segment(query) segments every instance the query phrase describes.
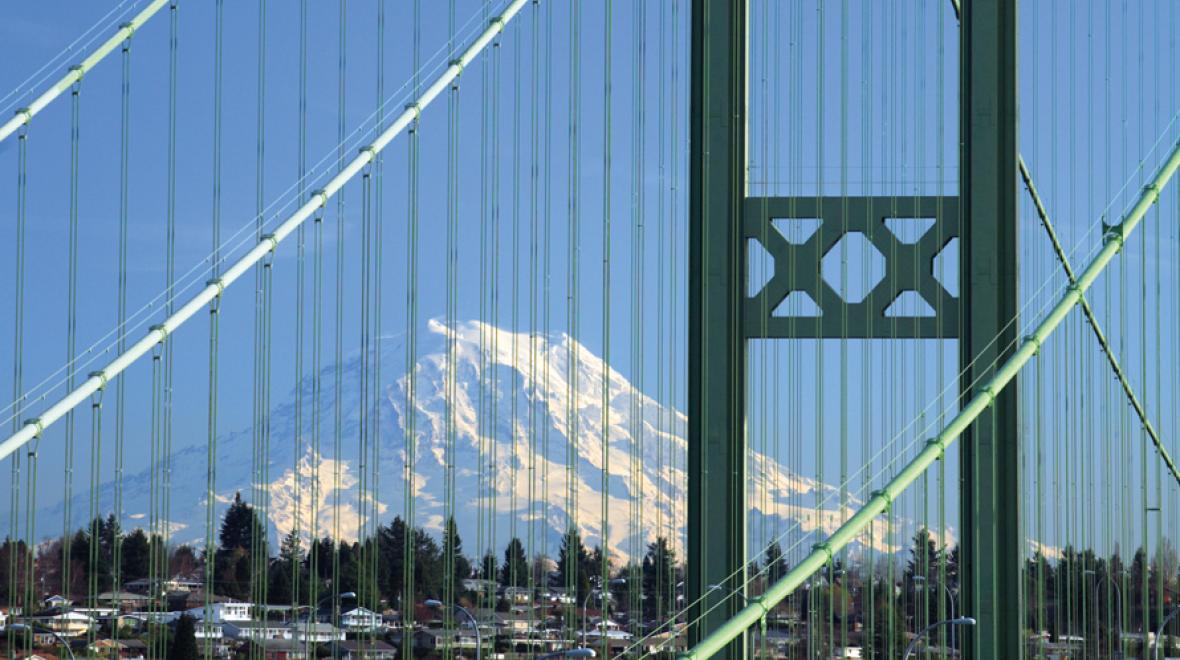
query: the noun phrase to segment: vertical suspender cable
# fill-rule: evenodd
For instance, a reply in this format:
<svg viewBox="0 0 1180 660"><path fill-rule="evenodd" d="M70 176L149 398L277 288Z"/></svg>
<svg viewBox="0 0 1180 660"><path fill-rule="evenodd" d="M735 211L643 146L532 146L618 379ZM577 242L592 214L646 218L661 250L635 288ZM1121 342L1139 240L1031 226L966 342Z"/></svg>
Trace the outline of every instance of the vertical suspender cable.
<svg viewBox="0 0 1180 660"><path fill-rule="evenodd" d="M28 127L27 123L21 125L18 134L17 198L14 266L15 270L15 285L13 319L14 326L13 353L13 400L18 402L13 415L13 433L20 429L21 400L23 393L23 361L25 273L25 248L26 232ZM9 538L9 592L10 604L18 601L16 594L24 589L18 578L19 571L24 569L19 565L24 562L23 553L32 551L28 545L21 547L19 529L21 461L19 453L13 452L12 457L10 516L11 531ZM15 655L12 651L12 636L9 636L9 654ZM31 576L26 573L26 580L31 580Z"/></svg>
<svg viewBox="0 0 1180 660"><path fill-rule="evenodd" d="M543 150L544 157L543 206L545 221L543 232L542 295L542 326L545 351L543 357L543 390L551 398L551 384L553 349L551 329L552 300L551 296L552 272L552 235L553 223L552 200L552 179L553 75L553 57L545 57L544 68L545 88ZM550 501L549 490L549 477L550 455L549 445L551 424L545 423L542 428L541 449L545 467L541 476L542 520L549 520ZM545 6L545 53L552 53L553 25L553 2ZM542 552L549 555L547 539L542 541ZM549 403L553 400L549 398L546 403L549 410Z"/></svg>
<svg viewBox="0 0 1180 660"><path fill-rule="evenodd" d="M446 286L446 336L445 432L444 517L448 525L444 561L444 603L454 603L458 592L462 587L458 582L461 576L457 575L456 558L459 548L449 526L454 524L456 509L455 477L456 441L457 354L458 240L459 192L459 78L451 83L448 99L447 208L446 242L444 254ZM456 15L456 0L448 0L448 53L453 55L455 47ZM453 630L453 608L448 607L444 614L446 631Z"/></svg>
<svg viewBox="0 0 1180 660"><path fill-rule="evenodd" d="M206 516L205 550L207 559L205 563L205 585L216 585L215 561L207 560L215 554L217 437L218 390L218 352L220 295L210 301L209 308L210 320L207 443ZM218 275L220 264L220 214L221 168L220 164L222 108L222 55L224 24L224 0L215 0L214 53L214 79L213 108L214 116L213 141L212 233L213 255L212 268L214 276ZM212 620L212 589L205 589L204 620ZM213 651L213 640L207 637L204 641L204 657L210 657Z"/></svg>
<svg viewBox="0 0 1180 660"><path fill-rule="evenodd" d="M522 461L517 460L518 453L520 384L519 347L519 288L520 260L519 256L520 184L520 91L522 50L520 46L520 30L515 30L513 40L513 81L514 97L512 111L512 185L511 267L512 281L511 308L511 331L509 335L512 339L511 356L512 363L511 380L511 400L509 445L512 469L511 479L514 485L510 490L510 544L518 543L516 483L520 483L519 468ZM510 586L519 587L526 583L527 575L518 575L519 563L506 556L509 565L507 570Z"/></svg>
<svg viewBox="0 0 1180 660"><path fill-rule="evenodd" d="M384 353L382 349L383 322L382 303L382 267L384 246L383 233L384 154L378 153L375 158L374 169L375 184L373 210L374 236L373 335L375 341L373 386L373 438L370 463L371 468L370 487L373 497L373 507L369 520L369 532L365 540L366 546L372 548L369 558L370 609L376 610L379 600L377 538L380 527L379 510L377 506L377 497L380 492L380 453L382 438L382 426L381 417L384 387L382 379L382 361ZM385 76L385 0L379 0L377 10L377 111L378 123L376 129L378 134L384 130L385 104L384 80ZM374 640L374 631L370 630L370 641Z"/></svg>
<svg viewBox="0 0 1180 660"><path fill-rule="evenodd" d="M538 131L539 99L538 95L539 75L539 14L536 0L534 0L531 24L530 97L529 174L530 218L529 241L529 274L528 389L535 393L538 388L537 368L538 364L538 274L539 242ZM535 566L544 555L544 550L538 547L538 528L544 519L539 520L537 516L537 489L538 415L539 397L533 396L528 398L528 502L528 512L529 522L527 547L534 557ZM531 602L537 592L537 571L530 566L527 578L527 586ZM529 609L528 625L531 629L536 626L536 607L534 602Z"/></svg>
<svg viewBox="0 0 1180 660"><path fill-rule="evenodd" d="M67 363L73 364L76 352L77 320L77 262L78 242L80 119L80 101L81 79L72 85L71 96L70 163L68 237L67 349L66 354ZM63 477L63 520L61 586L61 593L69 599L72 595L71 565L72 561L71 547L73 518L71 507L73 496L74 474L75 416L72 410L67 416L65 432L66 436ZM75 375L72 368L67 377L67 388L71 390L75 387Z"/></svg>
<svg viewBox="0 0 1180 660"><path fill-rule="evenodd" d="M343 387L343 316L344 302L344 248L345 202L344 189L338 192L336 208L337 225L335 328L334 403L333 501L332 560L331 582L333 619L338 615L340 587L340 545L342 541L340 518L341 490ZM342 0L339 5L338 40L338 97L337 168L342 171L344 165L344 147L346 111L347 0Z"/></svg>
<svg viewBox="0 0 1180 660"><path fill-rule="evenodd" d="M418 310L417 289L418 267L419 178L418 165L419 125L416 117L410 128L407 145L408 155L407 247L406 322L406 411L405 415L406 451L404 484L405 488L404 503L406 515L405 549L403 567L403 607L409 614L409 622L413 620L412 605L415 601L415 560L414 553L415 521L417 429L417 326ZM416 98L419 91L420 31L421 25L420 0L414 0L413 7L411 54L414 70L412 85Z"/></svg>
<svg viewBox="0 0 1180 660"><path fill-rule="evenodd" d="M130 130L130 35L122 45L122 79L120 171L119 233L118 261L119 265L118 288L118 327L122 327L126 320L127 298L127 243L129 200L129 175L128 171ZM119 379L116 388L115 486L114 511L117 529L121 527L123 520L124 435L125 379ZM115 585L121 585L122 535L116 532L114 542L114 554L112 565ZM122 334L118 342L118 352L122 353L126 348L126 335ZM119 635L117 630L114 636L117 642ZM116 595L116 608L120 598Z"/></svg>
<svg viewBox="0 0 1180 660"><path fill-rule="evenodd" d="M630 358L632 367L630 418L630 506L629 517L630 559L627 576L628 592L628 618L630 634L634 637L640 633L643 586L639 561L643 554L644 510L642 461L645 431L643 422L644 370L642 351L644 311L642 293L645 286L643 237L645 165L644 105L645 89L646 5L635 2L633 10L632 137L631 209L632 214L631 267L631 317Z"/></svg>
<svg viewBox="0 0 1180 660"><path fill-rule="evenodd" d="M610 553L609 533L610 437L610 371L611 348L610 344L611 266L611 154L612 150L611 107L611 76L612 0L605 0L603 4L604 12L603 71L603 112L602 227L602 334L603 350L600 405L601 425L600 545L601 565L595 569L599 571L600 587L601 635L602 653L605 658L608 653L608 641L606 623L609 617Z"/></svg>
<svg viewBox="0 0 1180 660"><path fill-rule="evenodd" d="M251 524L252 564L251 574L254 602L261 604L269 603L268 586L270 569L268 535L269 531L270 395L272 360L273 252L263 266L261 330L256 348L261 360L260 364L258 420L262 430L258 434L259 448L254 496L254 511L263 524L257 525ZM259 0L258 11L257 73L255 190L257 239L261 241L261 230L264 219L265 178L266 90L267 0ZM294 454L297 462L299 453L297 449L302 426L302 400L301 389L297 381L296 386L294 442L296 447ZM294 530L299 531L299 475L297 469L294 478L295 517ZM298 236L299 260L297 274L302 275L302 224ZM295 352L296 369L301 371L301 344ZM302 325L298 323L295 336L301 339ZM292 583L292 593L297 587Z"/></svg>
<svg viewBox="0 0 1180 660"><path fill-rule="evenodd" d="M177 151L176 128L178 107L176 98L178 82L177 76L179 47L178 0L171 0L170 5L168 147L166 229L166 288L171 292L175 283L176 187L176 163ZM163 453L163 494L162 513L165 523L161 545L166 549L162 561L162 567L166 572L169 567L168 549L171 541L171 479L172 473L173 384L174 345L165 341L164 350L163 381L163 427L162 431ZM175 308L171 297L165 307L166 316L171 316Z"/></svg>
<svg viewBox="0 0 1180 660"><path fill-rule="evenodd" d="M323 461L321 448L322 392L322 378L321 371L323 338L322 334L323 316L323 208L319 207L314 215L314 239L312 277L312 408L310 461L312 466L310 481L311 517L310 541L308 557L308 592L306 602L313 609L318 604L321 575L319 544L320 538L320 472ZM306 140L307 108L308 0L301 0L299 24L300 37L299 124L300 151L299 158L299 174L302 181L306 173L307 144Z"/></svg>
<svg viewBox="0 0 1180 660"><path fill-rule="evenodd" d="M575 0L570 4L570 38L569 145L567 196L568 229L567 246L567 298L566 307L568 339L566 343L566 415L566 484L567 540L576 543L567 543L566 552L565 583L566 593L575 595L574 600L580 600L578 591L580 566L580 537L578 533L577 470L579 451L578 407L576 403L578 372L577 327L579 226L578 169L580 139L578 121L580 98L580 3ZM568 635L574 609L572 603L566 605L565 621Z"/></svg>

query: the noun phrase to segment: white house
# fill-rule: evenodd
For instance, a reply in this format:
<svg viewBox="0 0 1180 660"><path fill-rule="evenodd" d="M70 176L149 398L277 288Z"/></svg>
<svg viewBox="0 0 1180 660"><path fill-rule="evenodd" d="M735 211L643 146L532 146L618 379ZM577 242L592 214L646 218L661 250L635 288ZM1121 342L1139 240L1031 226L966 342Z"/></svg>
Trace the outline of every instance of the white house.
<svg viewBox="0 0 1180 660"><path fill-rule="evenodd" d="M345 630L349 632L368 632L379 630L382 626L382 619L381 615L361 606L340 614L340 626Z"/></svg>
<svg viewBox="0 0 1180 660"><path fill-rule="evenodd" d="M345 631L327 623L305 623L292 623L288 628L288 638L303 642L324 643L345 640Z"/></svg>
<svg viewBox="0 0 1180 660"><path fill-rule="evenodd" d="M256 640L279 639L291 639L291 631L286 625L272 622L246 621L236 621L222 621L222 628L224 636L237 639Z"/></svg>
<svg viewBox="0 0 1180 660"><path fill-rule="evenodd" d="M243 622L251 620L251 604L242 602L225 602L210 604L210 623ZM205 613L204 607L197 607L188 609L185 613L197 620L203 620Z"/></svg>
<svg viewBox="0 0 1180 660"><path fill-rule="evenodd" d="M55 632L64 637L74 637L87 634L94 625L94 620L90 617L77 612L66 612L55 616L39 618L38 623L46 628Z"/></svg>

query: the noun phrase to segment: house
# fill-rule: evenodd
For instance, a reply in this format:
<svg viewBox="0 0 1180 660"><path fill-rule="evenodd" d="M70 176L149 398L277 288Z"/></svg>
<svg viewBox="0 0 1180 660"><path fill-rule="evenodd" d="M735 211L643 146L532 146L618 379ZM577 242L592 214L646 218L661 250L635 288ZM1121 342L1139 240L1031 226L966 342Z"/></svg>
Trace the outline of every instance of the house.
<svg viewBox="0 0 1180 660"><path fill-rule="evenodd" d="M511 604L516 605L528 604L532 600L532 595L529 589L524 587L505 587L502 596Z"/></svg>
<svg viewBox="0 0 1180 660"><path fill-rule="evenodd" d="M448 648L460 653L465 650L473 652L481 644L485 649L492 646L494 639L487 635L477 640L476 634L469 628L450 631L438 628L427 629L417 630L413 633L413 645L415 649L429 653L439 651Z"/></svg>
<svg viewBox="0 0 1180 660"><path fill-rule="evenodd" d="M345 639L345 631L328 623L301 622L288 625L288 638L300 642L325 643Z"/></svg>
<svg viewBox="0 0 1180 660"><path fill-rule="evenodd" d="M254 647L261 651L260 655L265 660L307 660L309 656L307 647L302 643L286 639L266 639L253 642ZM249 657L255 657L252 653ZM311 657L315 657L313 652Z"/></svg>
<svg viewBox="0 0 1180 660"><path fill-rule="evenodd" d="M343 660L392 660L398 656L398 650L386 642L378 640L371 641L365 640L336 641L331 647L331 657Z"/></svg>
<svg viewBox="0 0 1180 660"><path fill-rule="evenodd" d="M276 639L291 639L291 630L287 625L273 622L247 621L222 621L223 636L237 639L258 641Z"/></svg>
<svg viewBox="0 0 1180 660"><path fill-rule="evenodd" d="M72 605L72 601L69 599L60 595L55 595L45 598L42 602L45 609L61 608L66 608Z"/></svg>
<svg viewBox="0 0 1180 660"><path fill-rule="evenodd" d="M251 621L251 603L229 601L218 603L210 603L209 621L213 623L240 622L246 622ZM188 609L185 613L197 620L205 620L205 607L201 606Z"/></svg>
<svg viewBox="0 0 1180 660"><path fill-rule="evenodd" d="M74 637L87 634L95 624L94 619L84 614L76 612L66 612L48 617L38 617L38 623L45 628L53 631L64 637Z"/></svg>
<svg viewBox="0 0 1180 660"><path fill-rule="evenodd" d="M121 659L144 658L147 653L147 646L145 642L135 639L120 640L100 639L87 646L87 651L89 655L105 658L117 657Z"/></svg>
<svg viewBox="0 0 1180 660"><path fill-rule="evenodd" d="M349 632L371 632L379 630L383 627L381 615L361 606L340 614L340 627Z"/></svg>
<svg viewBox="0 0 1180 660"><path fill-rule="evenodd" d="M97 595L95 599L96 605L110 609L117 609L124 612L146 609L150 603L150 599L146 595L125 591L115 591L113 592L104 592Z"/></svg>

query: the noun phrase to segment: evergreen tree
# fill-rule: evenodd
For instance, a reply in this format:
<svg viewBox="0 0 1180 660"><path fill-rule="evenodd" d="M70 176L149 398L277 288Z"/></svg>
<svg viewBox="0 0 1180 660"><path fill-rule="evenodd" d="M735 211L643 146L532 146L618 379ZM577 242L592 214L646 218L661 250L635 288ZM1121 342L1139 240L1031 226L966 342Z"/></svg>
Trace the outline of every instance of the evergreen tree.
<svg viewBox="0 0 1180 660"><path fill-rule="evenodd" d="M643 593L647 596L643 602L644 616L649 619L662 617L676 608L676 585L680 579L674 551L671 547L667 538L661 536L649 545L642 564Z"/></svg>
<svg viewBox="0 0 1180 660"><path fill-rule="evenodd" d="M519 539L514 537L510 541L506 547L505 552L504 562L501 568L500 579L500 584L507 587L523 587L528 585L528 560L522 543Z"/></svg>
<svg viewBox="0 0 1180 660"><path fill-rule="evenodd" d="M441 548L425 530L420 528L415 528L413 532L414 558L414 576L415 598L419 601L428 598L438 598L442 596L443 566Z"/></svg>
<svg viewBox="0 0 1180 660"><path fill-rule="evenodd" d="M199 656L195 633L195 626L193 618L185 614L180 617L177 622L175 632L168 651L167 660L197 660Z"/></svg>
<svg viewBox="0 0 1180 660"><path fill-rule="evenodd" d="M463 554L461 541L453 515L447 521L443 539L443 552L444 562L447 556L452 558L453 565L452 582L454 586L454 593L459 594L463 589L462 584L464 580L470 577L471 571L470 560Z"/></svg>
<svg viewBox="0 0 1180 660"><path fill-rule="evenodd" d="M589 594L590 585L588 572L590 557L584 545L576 528L571 527L563 537L558 559L558 570L564 586L574 585L575 597L579 603L583 602Z"/></svg>
<svg viewBox="0 0 1180 660"><path fill-rule="evenodd" d="M498 566L495 554L489 551L484 556L481 562L480 578L486 580L496 580L498 576Z"/></svg>
<svg viewBox="0 0 1180 660"><path fill-rule="evenodd" d="M773 541L767 547L765 554L765 559L767 570L768 581L772 584L776 582L784 576L788 572L788 567L780 545L777 541Z"/></svg>
<svg viewBox="0 0 1180 660"><path fill-rule="evenodd" d="M234 500L224 516L219 536L220 543L215 556L217 581L215 585L215 592L232 598L245 600L250 597L251 577L255 563L251 553L256 543L262 562L270 556L266 537L266 527L252 507L241 500L240 493L236 493Z"/></svg>
<svg viewBox="0 0 1180 660"><path fill-rule="evenodd" d="M402 594L404 575L405 533L405 522L399 517L395 517L391 523L379 527L377 537L378 569L378 580L382 595L391 603L400 603L402 599Z"/></svg>
<svg viewBox="0 0 1180 660"><path fill-rule="evenodd" d="M141 528L137 528L135 531L125 536L123 540L121 562L121 575L124 582L147 578L149 573L150 546L148 537Z"/></svg>

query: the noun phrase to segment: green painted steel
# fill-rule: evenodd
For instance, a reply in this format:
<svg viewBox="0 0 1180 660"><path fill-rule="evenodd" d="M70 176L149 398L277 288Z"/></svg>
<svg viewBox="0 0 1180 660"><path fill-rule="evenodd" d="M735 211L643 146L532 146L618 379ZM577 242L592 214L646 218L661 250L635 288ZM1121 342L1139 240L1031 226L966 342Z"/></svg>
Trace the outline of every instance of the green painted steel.
<svg viewBox="0 0 1180 660"><path fill-rule="evenodd" d="M0 459L5 458L22 446L42 434L45 429L100 390L136 361L167 340L168 336L200 310L221 297L225 289L273 252L284 239L310 218L371 162L395 138L408 128L422 113L500 33L525 5L528 0L513 0L474 40L421 94L416 97L372 143L366 146L318 191L278 225L273 233L264 235L254 247L208 283L200 292L148 332L145 336L112 359L80 385L67 393L34 419L27 420L21 429L0 442Z"/></svg>
<svg viewBox="0 0 1180 660"><path fill-rule="evenodd" d="M108 55L113 52L127 39L161 9L169 4L169 0L154 0L128 22L121 25L117 31L79 64L74 66L27 106L16 111L15 115L0 127L0 143L15 132L23 125L26 125L42 110L63 93L67 91Z"/></svg>
<svg viewBox="0 0 1180 660"><path fill-rule="evenodd" d="M1109 228L1104 237L1104 245L1077 279L1076 284L1068 286L1060 299L1029 335L1023 339L1014 354L1004 362L938 435L928 441L923 450L846 522L781 579L770 586L765 594L753 599L732 618L685 653L680 654L680 658L708 658L740 636L744 630L758 621L827 563L835 553L846 546L866 529L875 517L881 514L930 466L942 457L945 450L997 401L1024 366L1028 364L1118 253L1180 166L1180 142L1177 142L1162 165L1120 223Z"/></svg>
<svg viewBox="0 0 1180 660"><path fill-rule="evenodd" d="M1119 382L1125 395L1155 447L1158 455L1168 469L1174 480L1180 483L1180 472L1169 453L1163 445L1158 432L1148 416L1146 411L1133 389L1110 345L1102 328L1087 300L1083 297L1080 303L1088 324L1095 336ZM1020 173L1057 257L1071 283L1076 282L1076 276L1068 257L1063 249L1047 211L1041 199L1024 159L1020 156L1019 163Z"/></svg>
<svg viewBox="0 0 1180 660"><path fill-rule="evenodd" d="M962 8L960 30L960 134L960 200L962 212L962 239L960 253L962 327L960 336L961 390L968 398L980 392L972 386L993 377L995 366L1010 358L1018 341L1017 212L1018 107L1017 90L1017 0L974 0ZM1020 532L1021 505L1019 399L1015 384L998 396L991 413L973 422L971 440L960 449L960 563L962 612L976 618L978 625L963 630L964 652L968 658L1019 658L1021 653L1021 571L1024 547Z"/></svg>
<svg viewBox="0 0 1180 660"><path fill-rule="evenodd" d="M697 639L723 623L733 611L734 601L721 592L698 601L712 583L724 583L736 574L740 582L746 558L744 400L745 339L742 330L745 266L741 219L745 192L746 86L746 28L747 6L746 0L694 0L692 5L691 56L690 193L688 379L688 508L687 599L695 604L690 621L707 610L713 597L726 602L701 618L690 630L690 639ZM739 640L726 654L740 656L742 646Z"/></svg>
<svg viewBox="0 0 1180 660"><path fill-rule="evenodd" d="M958 338L960 303L934 275L933 261L952 240L960 237L959 198L950 196L811 197L750 197L745 200L743 218L744 239L757 241L773 259L773 273L761 290L745 299L743 313L746 339L863 338L888 339L933 338ZM844 236L855 233L861 234L877 251L884 261L884 272L860 302L848 301L822 277L821 262ZM929 218L935 221L912 243L901 242L893 232L883 229L883 219L901 216ZM791 244L783 234L771 227L775 219L812 218L821 220L815 232L800 244ZM906 290L917 292L935 313L929 316L885 316L890 305ZM806 293L821 311L815 316L781 316L774 313L790 293L797 291Z"/></svg>

